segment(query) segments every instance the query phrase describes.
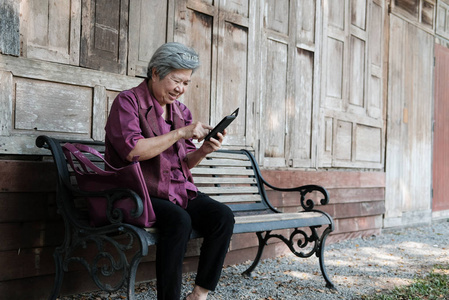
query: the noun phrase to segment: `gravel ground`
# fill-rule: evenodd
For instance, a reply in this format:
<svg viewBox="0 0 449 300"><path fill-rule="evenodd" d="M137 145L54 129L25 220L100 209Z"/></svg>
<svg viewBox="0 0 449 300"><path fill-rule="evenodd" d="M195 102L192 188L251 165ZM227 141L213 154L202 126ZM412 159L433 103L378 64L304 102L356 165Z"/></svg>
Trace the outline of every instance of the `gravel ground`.
<svg viewBox="0 0 449 300"><path fill-rule="evenodd" d="M305 259L298 258L292 255L287 255L273 259L262 260L249 279L239 275L251 264L249 262L224 268L220 282L215 292L211 293L208 299L238 300L243 299L266 300L299 299L315 300L338 299L361 299L362 295L372 294L386 291L396 287L410 284L414 278L426 276L434 265L449 265L449 219L448 221L435 223L430 226L409 228L395 231L388 231L379 236L349 240L329 245L325 253L325 261L328 273L336 287L337 291L327 289L319 268L318 260L315 256ZM62 298L62 300L81 299L112 299L125 299L125 291L112 294L102 292L85 294ZM138 300L150 300L155 299L155 281L138 284L136 288ZM195 274L184 274L183 295L187 294L193 286Z"/></svg>

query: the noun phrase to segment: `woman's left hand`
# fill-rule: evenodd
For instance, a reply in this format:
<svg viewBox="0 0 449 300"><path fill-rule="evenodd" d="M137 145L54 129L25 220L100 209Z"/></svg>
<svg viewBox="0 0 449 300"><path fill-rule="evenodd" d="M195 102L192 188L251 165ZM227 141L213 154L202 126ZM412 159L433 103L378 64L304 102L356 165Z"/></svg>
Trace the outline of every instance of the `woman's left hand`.
<svg viewBox="0 0 449 300"><path fill-rule="evenodd" d="M220 149L225 135L227 134L226 130L225 129L223 133L218 133L217 135L218 139L212 138L208 141L204 141L200 148L195 151L188 153L186 158L188 167L191 169L192 168L199 164L204 157L209 154Z"/></svg>
<svg viewBox="0 0 449 300"><path fill-rule="evenodd" d="M224 137L227 133L226 128L223 133L218 133L217 135L218 139L213 138L213 137L208 140L210 141L204 141L204 142L200 148L202 148L201 150L206 154L207 154L211 153L220 149L223 141Z"/></svg>

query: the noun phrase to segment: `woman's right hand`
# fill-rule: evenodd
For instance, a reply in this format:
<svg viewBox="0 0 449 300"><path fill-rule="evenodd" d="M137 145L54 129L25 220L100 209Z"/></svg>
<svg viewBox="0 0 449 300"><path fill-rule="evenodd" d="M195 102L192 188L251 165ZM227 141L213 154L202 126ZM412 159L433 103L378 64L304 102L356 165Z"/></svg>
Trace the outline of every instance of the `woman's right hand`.
<svg viewBox="0 0 449 300"><path fill-rule="evenodd" d="M154 137L142 139L138 140L134 149L127 155L127 160L131 162L134 161L135 157L138 157L139 161L150 159L158 155L167 149L179 140L183 138L184 139L198 139L198 141L202 141L212 128L211 126L204 124L200 122L195 122L187 126L177 129L169 132L169 133Z"/></svg>
<svg viewBox="0 0 449 300"><path fill-rule="evenodd" d="M213 127L209 125L201 123L202 122L197 121L185 127L178 129L181 133L183 138L186 139L192 139L190 138L196 139L200 142L204 139Z"/></svg>

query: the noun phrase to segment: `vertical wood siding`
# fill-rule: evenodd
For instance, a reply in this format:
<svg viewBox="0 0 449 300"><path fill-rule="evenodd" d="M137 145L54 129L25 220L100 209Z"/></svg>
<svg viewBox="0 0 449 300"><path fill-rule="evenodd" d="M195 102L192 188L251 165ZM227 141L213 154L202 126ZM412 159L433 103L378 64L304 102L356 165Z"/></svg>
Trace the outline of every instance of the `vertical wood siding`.
<svg viewBox="0 0 449 300"><path fill-rule="evenodd" d="M447 154L449 150L449 85L447 84L449 81L449 50L441 45L435 45L435 91L434 95L435 99L434 122L433 160L433 177L432 181L433 193L432 210L436 211L449 210L449 186L447 183L449 176L449 158Z"/></svg>
<svg viewBox="0 0 449 300"><path fill-rule="evenodd" d="M386 192L386 205L385 226L399 226L416 223L429 223L431 216L431 154L432 134L433 64L433 49L434 41L432 35L410 23L392 14L390 14L390 47L389 94L387 128L387 150L386 173L387 177Z"/></svg>

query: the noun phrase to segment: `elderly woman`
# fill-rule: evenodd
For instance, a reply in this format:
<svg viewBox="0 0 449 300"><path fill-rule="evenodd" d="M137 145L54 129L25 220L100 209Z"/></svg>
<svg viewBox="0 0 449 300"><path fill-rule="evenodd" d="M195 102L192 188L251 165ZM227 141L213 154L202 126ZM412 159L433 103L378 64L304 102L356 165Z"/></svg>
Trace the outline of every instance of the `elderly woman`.
<svg viewBox="0 0 449 300"><path fill-rule="evenodd" d="M185 299L206 299L209 291L214 290L218 282L233 230L234 222L233 214L227 206L212 199L198 190L193 182L190 169L194 167L208 154L219 149L226 133L218 134L218 139L212 138L205 142L197 149L191 140L196 139L201 142L212 127L193 120L190 110L177 99L187 91L193 73L199 66L198 54L192 49L178 43L166 43L156 50L148 66L147 78L137 87L121 92L113 103L106 127L106 158L113 166L120 167L139 159L156 217L155 227L160 230L160 238L157 245L156 258L157 292L158 299L180 299L182 276L182 266L187 243L193 227L204 236L194 289Z"/></svg>

